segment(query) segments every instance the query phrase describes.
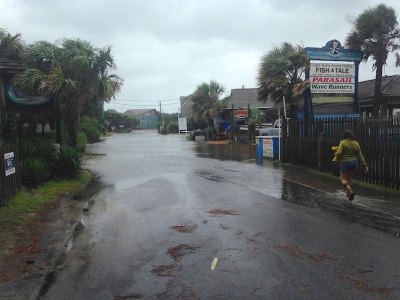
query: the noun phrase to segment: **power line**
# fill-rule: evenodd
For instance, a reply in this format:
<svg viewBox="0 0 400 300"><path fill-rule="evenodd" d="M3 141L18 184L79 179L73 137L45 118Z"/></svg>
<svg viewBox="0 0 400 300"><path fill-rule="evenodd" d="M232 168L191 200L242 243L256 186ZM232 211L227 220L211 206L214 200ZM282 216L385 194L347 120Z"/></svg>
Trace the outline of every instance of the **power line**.
<svg viewBox="0 0 400 300"><path fill-rule="evenodd" d="M146 107L150 107L159 106L159 104L142 104L144 105L138 104L134 104L120 103L110 102L107 104L111 105L128 106L135 106ZM172 103L162 104L165 105L176 105L181 103L177 102L176 103Z"/></svg>
<svg viewBox="0 0 400 300"><path fill-rule="evenodd" d="M127 106L131 107L133 106L146 107L151 107L158 106L158 104L150 105L144 105L134 104L118 103L113 103L111 102L107 104L112 105L123 106Z"/></svg>
<svg viewBox="0 0 400 300"><path fill-rule="evenodd" d="M147 99L148 100L141 99L143 100L135 99L129 99L115 98L115 100L120 101L138 102L153 101L157 101L159 104L159 101L165 102L174 101L180 101L180 99L174 99L158 100L153 99L149 100Z"/></svg>

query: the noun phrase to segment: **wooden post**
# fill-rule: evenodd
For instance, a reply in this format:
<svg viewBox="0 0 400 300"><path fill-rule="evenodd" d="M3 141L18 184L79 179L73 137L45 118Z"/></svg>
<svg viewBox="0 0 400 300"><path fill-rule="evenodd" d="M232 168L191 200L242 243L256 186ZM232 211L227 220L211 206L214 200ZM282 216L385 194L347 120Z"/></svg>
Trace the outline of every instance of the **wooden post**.
<svg viewBox="0 0 400 300"><path fill-rule="evenodd" d="M59 102L58 98L55 98L54 100L55 118L55 123L56 139L56 143L60 144L60 146L62 142L61 135L61 118L60 113Z"/></svg>
<svg viewBox="0 0 400 300"><path fill-rule="evenodd" d="M232 108L230 118L230 140L232 144L234 141L234 136L233 132L234 124L234 104L232 104Z"/></svg>
<svg viewBox="0 0 400 300"><path fill-rule="evenodd" d="M318 138L318 169L319 171L323 171L325 169L324 166L324 159L323 161L324 155L324 149L324 145L326 145L326 134L323 132L321 132Z"/></svg>
<svg viewBox="0 0 400 300"><path fill-rule="evenodd" d="M250 104L248 104L247 107L247 122L246 120L248 131L247 129L248 133L247 131L248 135L248 141L250 144L251 138L250 126L249 121L251 116L250 109Z"/></svg>
<svg viewBox="0 0 400 300"><path fill-rule="evenodd" d="M6 121L5 105L6 101L5 94L5 85L4 78L0 77L0 142L3 141L3 131L5 127Z"/></svg>

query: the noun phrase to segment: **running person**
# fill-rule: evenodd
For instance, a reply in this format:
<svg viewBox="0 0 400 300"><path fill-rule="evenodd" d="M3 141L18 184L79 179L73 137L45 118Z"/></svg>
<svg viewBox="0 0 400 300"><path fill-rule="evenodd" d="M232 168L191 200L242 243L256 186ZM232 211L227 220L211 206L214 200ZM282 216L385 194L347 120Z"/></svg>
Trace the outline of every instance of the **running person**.
<svg viewBox="0 0 400 300"><path fill-rule="evenodd" d="M360 147L358 142L354 140L354 136L353 132L349 130L345 130L343 134L344 139L340 141L339 147L335 154L339 162L340 174L340 178L341 184L345 187L347 200L351 201L354 199L355 195L352 188L352 179L357 169L359 164L361 164L364 174L368 174L368 167L366 163Z"/></svg>

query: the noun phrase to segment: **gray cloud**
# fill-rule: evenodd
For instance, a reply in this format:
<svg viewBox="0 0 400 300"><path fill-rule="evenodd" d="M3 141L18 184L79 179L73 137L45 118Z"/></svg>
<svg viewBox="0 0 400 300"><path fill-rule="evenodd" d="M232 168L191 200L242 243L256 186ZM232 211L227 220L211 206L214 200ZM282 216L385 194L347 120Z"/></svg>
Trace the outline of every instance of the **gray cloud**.
<svg viewBox="0 0 400 300"><path fill-rule="evenodd" d="M135 101L118 100L107 106L123 111L130 108L129 103L133 105L151 105L165 99L172 100L193 92L200 83L214 79L223 84L228 91L242 86L255 87L258 65L261 56L273 47L285 42L315 47L323 46L329 40L335 38L343 42L352 25L348 21L366 8L381 2L393 7L400 13L400 1L394 0L379 1L373 0L363 0L326 2L315 0L294 1L290 0L142 0L96 0L77 0L65 1L43 0L32 1L20 0L1 0L0 5L0 27L6 28L12 33L20 32L27 43L42 40L54 42L63 38L79 38L87 40L99 47L111 45L119 68L117 72L126 81L118 99L145 100L141 102ZM360 70L361 81L375 77L371 70L371 64L362 64ZM393 60L389 60L385 74L390 75L399 72L393 66ZM170 112L177 111L178 105L171 100L166 108Z"/></svg>

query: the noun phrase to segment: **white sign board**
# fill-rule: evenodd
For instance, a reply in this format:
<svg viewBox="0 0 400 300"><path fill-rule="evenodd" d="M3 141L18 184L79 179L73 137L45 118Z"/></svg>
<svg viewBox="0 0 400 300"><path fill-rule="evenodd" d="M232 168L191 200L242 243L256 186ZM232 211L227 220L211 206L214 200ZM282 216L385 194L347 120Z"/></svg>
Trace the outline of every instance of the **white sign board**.
<svg viewBox="0 0 400 300"><path fill-rule="evenodd" d="M179 132L180 134L182 130L183 131L187 133L187 119L185 118L178 118L178 122Z"/></svg>
<svg viewBox="0 0 400 300"><path fill-rule="evenodd" d="M263 156L269 158L273 158L273 140L269 138L264 138L263 141Z"/></svg>
<svg viewBox="0 0 400 300"><path fill-rule="evenodd" d="M9 152L11 153L5 153L4 156L5 171L5 175L8 176L15 173L15 161L14 152Z"/></svg>
<svg viewBox="0 0 400 300"><path fill-rule="evenodd" d="M347 94L353 94L355 91L355 64L325 63L316 63L312 62L310 65L310 84L311 92L315 94L322 93L326 93L330 94L334 93Z"/></svg>

